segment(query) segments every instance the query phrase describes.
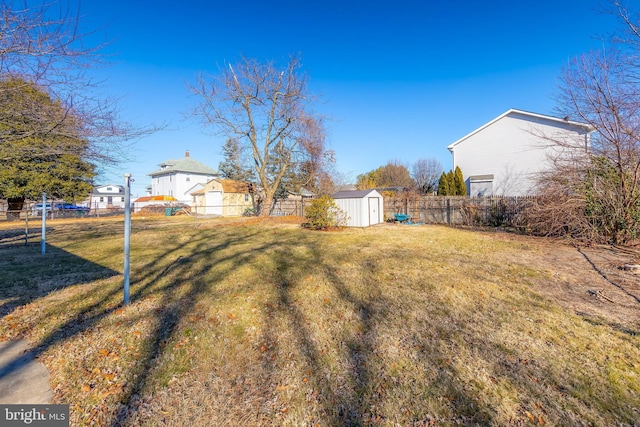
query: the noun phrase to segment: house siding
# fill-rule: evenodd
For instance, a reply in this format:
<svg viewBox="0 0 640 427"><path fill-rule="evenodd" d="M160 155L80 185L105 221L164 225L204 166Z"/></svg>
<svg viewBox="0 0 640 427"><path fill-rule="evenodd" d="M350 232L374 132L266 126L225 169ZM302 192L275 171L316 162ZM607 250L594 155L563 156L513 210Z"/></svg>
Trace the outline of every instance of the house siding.
<svg viewBox="0 0 640 427"><path fill-rule="evenodd" d="M212 175L202 175L193 173L173 172L165 175L157 175L152 178L152 195L165 195L175 197L179 202L190 205L192 202L192 198L189 192L196 184L206 184L212 177ZM188 177L190 181L186 181Z"/></svg>
<svg viewBox="0 0 640 427"><path fill-rule="evenodd" d="M453 168L459 166L467 180L467 188L470 196L485 195L524 196L532 194L535 190L536 178L539 173L550 168L550 156L558 152L551 140L556 139L577 138L587 144L588 140L588 132L569 123L564 124L557 120L550 120L532 115L515 112L510 112L489 125L478 130L449 148L453 155ZM493 175L493 179L471 185L469 177Z"/></svg>

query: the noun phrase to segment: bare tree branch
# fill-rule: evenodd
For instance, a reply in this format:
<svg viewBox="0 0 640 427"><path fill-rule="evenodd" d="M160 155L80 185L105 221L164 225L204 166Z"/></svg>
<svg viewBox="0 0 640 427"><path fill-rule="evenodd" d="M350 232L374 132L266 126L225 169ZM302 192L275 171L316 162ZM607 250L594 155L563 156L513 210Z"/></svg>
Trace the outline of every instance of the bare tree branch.
<svg viewBox="0 0 640 427"><path fill-rule="evenodd" d="M323 122L311 109L313 98L308 91L305 76L300 73L300 60L292 56L285 68L279 69L272 63L261 63L252 59L244 58L236 65L223 68L218 75L212 76L201 74L190 90L200 98L200 104L192 113L213 129L215 133L236 140L252 152L255 172L260 185L260 197L263 202L270 204L284 179L292 172L301 175L303 166L307 164L306 173L315 173L320 170L318 162L325 157ZM269 215L269 209L260 209L261 215ZM308 166L316 161L314 168ZM306 181L316 180L317 176Z"/></svg>

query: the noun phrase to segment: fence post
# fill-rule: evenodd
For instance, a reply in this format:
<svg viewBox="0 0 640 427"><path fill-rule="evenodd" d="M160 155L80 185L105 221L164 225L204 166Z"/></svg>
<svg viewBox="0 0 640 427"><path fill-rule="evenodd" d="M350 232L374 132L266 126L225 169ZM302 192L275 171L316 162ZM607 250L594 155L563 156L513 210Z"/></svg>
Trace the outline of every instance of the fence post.
<svg viewBox="0 0 640 427"><path fill-rule="evenodd" d="M451 225L451 208L450 199L451 198L447 197L446 202L446 212L447 224L450 225Z"/></svg>

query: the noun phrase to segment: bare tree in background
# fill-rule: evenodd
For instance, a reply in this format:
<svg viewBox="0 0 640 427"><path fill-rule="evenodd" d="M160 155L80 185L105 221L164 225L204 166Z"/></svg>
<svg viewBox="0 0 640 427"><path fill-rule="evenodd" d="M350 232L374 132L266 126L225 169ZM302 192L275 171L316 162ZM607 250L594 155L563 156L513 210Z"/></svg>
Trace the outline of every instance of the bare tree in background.
<svg viewBox="0 0 640 427"><path fill-rule="evenodd" d="M442 165L436 159L430 158L428 159L418 159L412 166L411 171L411 175L415 183L418 190L419 191L425 194L433 193L436 189L439 178L443 171Z"/></svg>
<svg viewBox="0 0 640 427"><path fill-rule="evenodd" d="M556 145L556 154L553 159L554 169L542 176L541 185L542 198L537 204L536 224L539 232L546 234L570 234L580 238L618 244L626 243L638 237L640 230L640 119L640 34L637 27L638 17L631 14L617 2L612 2L623 26L605 50L592 52L573 59L565 69L561 77L560 97L561 113L570 119L587 124L594 132L587 148L584 138L559 140L549 137Z"/></svg>
<svg viewBox="0 0 640 427"><path fill-rule="evenodd" d="M134 126L122 120L116 101L100 93L101 85L89 76L91 69L104 66L99 53L104 45L87 46L86 39L90 35L80 32L80 11L70 8L63 3L55 0L43 2L16 1L3 1L0 5L0 78L4 81L15 78L23 79L28 85L35 84L63 106L69 113L65 118L73 116L78 125L73 134L90 140L89 159L102 165L114 164L123 159L125 150L129 142L154 131L154 127L142 128ZM0 135L0 142L6 150L11 150L11 142L40 135L60 133L63 138L69 126L38 119L43 113L37 104L30 107L14 114L27 115L32 126L28 129L10 132L5 129ZM0 116L0 125L15 122L16 116L6 116ZM60 147L48 147L51 155L66 154L59 151ZM3 90L24 90L20 88L12 89L5 85Z"/></svg>
<svg viewBox="0 0 640 427"><path fill-rule="evenodd" d="M260 187L258 211L260 215L268 215L278 189L288 173L303 168L311 175L306 178L310 183L317 171L314 165L318 165L318 160L332 156L324 147L324 133L322 119L312 111L312 103L314 99L308 91L305 77L300 71L301 64L298 58L292 57L284 68L279 69L272 63L261 63L253 59L244 58L235 66L230 65L215 76L201 75L191 89L202 101L194 112L206 125L213 127L216 133L236 139L251 152L255 171Z"/></svg>

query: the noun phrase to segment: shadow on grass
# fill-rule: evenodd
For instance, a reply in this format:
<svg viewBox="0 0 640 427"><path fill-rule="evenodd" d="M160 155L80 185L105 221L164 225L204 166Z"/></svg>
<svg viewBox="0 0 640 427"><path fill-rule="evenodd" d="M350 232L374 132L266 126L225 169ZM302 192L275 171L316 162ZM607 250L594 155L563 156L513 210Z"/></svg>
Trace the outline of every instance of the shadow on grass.
<svg viewBox="0 0 640 427"><path fill-rule="evenodd" d="M274 343L282 332L275 320L285 319L296 348L288 350L299 355L310 386L320 393L314 398L318 407L317 422L334 426L360 426L380 422L394 423L393 413L384 410L393 381L386 376L379 351L384 350L388 323L399 321L391 318L391 310L402 310L401 300L389 298L379 282L385 259L400 264L420 255L386 254L383 259L372 259L362 255L356 243L348 255L335 255L316 238L307 238L305 233L280 233L278 237L262 238L260 228L237 227L220 232L216 229L190 233L187 243L170 240L147 260L135 259L130 298L135 302L148 297L158 297L157 309L153 311L153 329L123 391L120 410L104 421L106 425L117 426L133 424L135 420L136 400L145 392L160 357L173 351L169 347L182 319L194 312L203 294L215 299L224 296L220 284L237 268L261 255L274 263L263 274L273 282L273 305L263 318L263 340ZM409 343L414 363L411 369L438 372L419 388L425 396L444 399L452 418L437 421L447 423L494 425L503 421L470 383L465 367L456 362L456 352L469 349L483 358L489 375L498 381L511 382L515 391L531 401L549 402L547 395L560 400L570 390L563 385L561 367L545 367L543 362L524 364L519 357L520 349L490 337L478 337L467 332L468 321L443 308L437 313L430 313L426 307L420 314L420 329L409 324L392 327L402 345ZM344 323L340 337L332 341L337 347L339 367L327 366L323 341L317 339L309 314L297 299L296 288L308 273L307 269L317 269L349 317ZM95 301L78 311L77 315L40 340L34 352L36 356L57 344L91 329L121 306L109 302L123 290L114 285L100 294ZM266 354L259 359L268 382L283 366ZM417 414L412 420L417 426L432 421L425 414ZM359 276L345 276L340 269L348 263ZM430 279L426 271L422 279L426 284ZM339 312L333 309L328 316L339 316ZM230 249L242 245L243 250ZM595 404L605 406L596 399ZM535 383L530 376L537 376Z"/></svg>
<svg viewBox="0 0 640 427"><path fill-rule="evenodd" d="M111 269L92 262L54 246L46 244L45 255L41 255L41 245L38 241L37 245L0 245L0 271L2 271L2 279L0 286L0 317L4 317L10 313L17 307L46 296L52 292L104 278L115 276L120 273Z"/></svg>
<svg viewBox="0 0 640 427"><path fill-rule="evenodd" d="M154 312L155 326L151 337L137 363L138 367L132 375L133 380L126 384L122 401L124 407L109 424L114 425L125 425L130 415L126 405L142 391L158 356L164 351L169 338L182 318L192 310L202 292L211 290L211 282L197 280L217 263L229 262L229 267L213 280L214 284L221 280L230 270L249 260L253 252L265 250L265 246L253 246L250 252L235 253L226 258L216 254L228 247L252 239L252 234L245 231L238 231L230 236L226 236L215 243L215 233L201 233L185 244L174 244L167 247L149 261L132 271L131 294L132 302L152 294L161 296L160 309ZM0 266L4 268L7 279L0 288L0 296L8 300L3 306L5 312L43 297L54 291L119 273L83 259L53 246L47 246L47 255L41 256L39 248L21 246L4 252ZM90 330L106 317L121 309L123 305L112 303L122 292L121 286L108 286L103 289L95 289L95 298L83 304L72 317L40 339L29 353L29 357L38 357L51 347ZM18 364L10 361L0 372L0 379L10 374L18 368ZM83 293L71 297L74 304L86 298ZM188 244L189 256L179 255ZM37 277L31 274L37 271Z"/></svg>

